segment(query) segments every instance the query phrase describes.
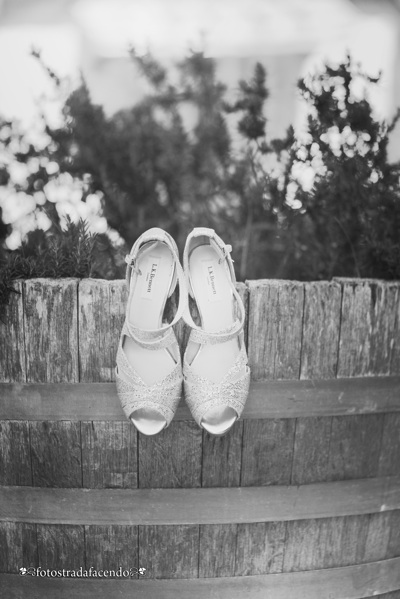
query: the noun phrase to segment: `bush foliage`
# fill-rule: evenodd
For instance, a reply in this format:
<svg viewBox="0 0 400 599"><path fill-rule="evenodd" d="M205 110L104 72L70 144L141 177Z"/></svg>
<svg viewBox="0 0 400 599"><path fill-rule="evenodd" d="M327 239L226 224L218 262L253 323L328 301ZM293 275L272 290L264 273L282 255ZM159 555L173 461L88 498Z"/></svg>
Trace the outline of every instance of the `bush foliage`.
<svg viewBox="0 0 400 599"><path fill-rule="evenodd" d="M217 77L216 63L199 52L190 54L177 67L177 77L170 73L150 55L140 56L131 50L132 59L150 85L151 91L141 102L110 117L92 101L84 80L64 103L62 125L56 128L46 125L47 144L39 149L23 140L23 134L1 135L2 148L14 147L13 160L25 163L33 157L39 160L37 169L30 173L22 189L34 197L54 175L41 165L43 158L57 165L57 176L65 174L82 183L82 201L95 192L102 198L102 208L109 226L120 234L127 250L142 232L153 225L167 229L182 247L187 233L195 226L213 226L227 242L233 241L238 279L270 277L316 279L344 276L400 278L400 164L389 164L387 148L390 133L398 117L390 125L376 120L367 96L356 91L379 83L379 78L370 78L349 57L338 66L326 65L323 71L298 82L298 88L308 107L308 119L305 133L297 139L291 126L282 139L269 140L264 108L268 97L265 68L257 63L251 80L239 82L236 101L226 102L227 90ZM54 203L45 198L36 209L49 215L53 224L47 232L31 232L21 248L11 253L2 248L3 280L28 276L101 276L109 278L122 276L122 249L115 249L106 234L90 238L84 224L69 223L67 234L60 231L60 220ZM9 164L0 165L0 185L10 185ZM0 244L11 230L2 220L0 210ZM242 144L235 146L231 123L235 122ZM49 71L57 87L61 81Z"/></svg>

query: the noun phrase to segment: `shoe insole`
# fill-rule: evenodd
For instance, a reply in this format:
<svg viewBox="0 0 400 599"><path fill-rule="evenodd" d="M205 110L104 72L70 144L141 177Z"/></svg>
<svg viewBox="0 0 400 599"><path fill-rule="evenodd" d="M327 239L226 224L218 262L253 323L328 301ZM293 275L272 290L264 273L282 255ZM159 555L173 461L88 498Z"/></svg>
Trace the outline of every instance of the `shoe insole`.
<svg viewBox="0 0 400 599"><path fill-rule="evenodd" d="M203 329L208 332L217 332L228 328L234 323L233 298L230 276L223 262L219 264L219 256L211 245L201 245L193 249L189 257L189 263L192 287L199 311ZM196 373L216 383L220 382L234 363L239 352L238 338L233 339L216 345L208 344L202 345L192 361L192 367ZM213 408L207 412L202 421L203 426L210 432L216 434L223 434L235 420L237 416L236 412L230 408Z"/></svg>
<svg viewBox="0 0 400 599"><path fill-rule="evenodd" d="M157 329L161 327L164 308L169 293L174 271L174 262L172 254L168 247L162 242L152 242L140 249L136 263L136 269L140 273L134 275L132 283L134 290L130 300L127 316L129 323L140 329ZM167 349L150 350L142 347L129 337L125 337L123 341L123 349L129 362L147 385L153 385L167 376L178 361ZM165 419L155 410L141 409L134 412L133 421L144 434L155 434L155 429L160 426L159 431L165 424Z"/></svg>
<svg viewBox="0 0 400 599"><path fill-rule="evenodd" d="M203 245L195 248L190 254L189 263L192 287L200 315L203 329L208 332L216 332L229 328L234 322L233 306L233 296L228 273L223 263L219 264L219 259L215 250L209 245ZM203 345L193 361L193 366L198 374L216 383L220 381L233 364L239 352L238 340L236 338L229 341L215 345L207 344Z"/></svg>

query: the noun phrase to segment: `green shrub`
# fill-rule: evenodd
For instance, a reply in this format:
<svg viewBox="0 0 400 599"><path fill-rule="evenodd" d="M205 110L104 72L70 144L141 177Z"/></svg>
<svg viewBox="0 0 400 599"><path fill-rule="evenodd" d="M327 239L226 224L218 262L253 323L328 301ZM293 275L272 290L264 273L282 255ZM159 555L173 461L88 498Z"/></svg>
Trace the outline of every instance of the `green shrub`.
<svg viewBox="0 0 400 599"><path fill-rule="evenodd" d="M118 232L126 244L116 248L105 234L89 240L84 224L68 226L68 233L61 233L55 203L48 200L36 209L46 211L54 223L48 233L33 232L20 250L7 253L3 287L8 290L18 270L18 276L100 276L106 278L123 276L123 255L142 232L153 225L167 229L182 247L189 229L198 225L214 227L227 242L233 241L238 279L272 277L308 280L345 276L400 278L400 165L389 163L387 150L390 133L398 118L390 125L376 120L367 97L355 94L355 87L377 85L380 79L367 76L348 58L337 66L326 66L320 73L299 82L298 89L309 108L306 136L297 139L291 126L282 139L269 140L264 104L268 99L265 68L257 63L251 80L239 82L237 100L227 104L225 86L218 81L215 62L200 53L192 53L176 67L180 78L174 83L169 73L151 56L138 56L132 49L131 56L151 86L151 93L136 105L108 117L100 106L94 105L85 82L65 100L62 125L57 128L45 127L49 142L39 149L25 142L21 133L13 159L25 163L33 157L57 164L57 174L82 182L83 202L92 192L102 197L103 211L109 225ZM33 198L54 176L42 166L30 174L22 190ZM235 121L243 144L236 150L232 140L231 121ZM7 165L0 165L0 186L10 186ZM11 228L0 221L0 244ZM11 147L17 139L3 135L0 142ZM312 184L303 182L304 172L312 173ZM57 86L60 81L50 73Z"/></svg>

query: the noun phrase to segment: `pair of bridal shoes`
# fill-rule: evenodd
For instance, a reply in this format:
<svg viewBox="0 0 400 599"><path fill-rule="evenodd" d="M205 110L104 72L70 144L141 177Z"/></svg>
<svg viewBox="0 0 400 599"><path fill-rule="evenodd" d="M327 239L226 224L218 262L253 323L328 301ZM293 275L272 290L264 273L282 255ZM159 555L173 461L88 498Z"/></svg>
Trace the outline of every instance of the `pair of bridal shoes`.
<svg viewBox="0 0 400 599"><path fill-rule="evenodd" d="M206 228L195 228L188 236L184 251L182 269L176 244L171 236L162 229L153 228L140 235L127 258L126 281L129 291L125 319L116 356L116 376L117 392L125 413L139 431L146 435L154 435L170 425L183 393L194 420L210 434L221 435L226 433L242 413L249 391L250 377L243 331L245 312L243 303L235 287L235 274L230 253L232 248L224 243L214 230ZM182 318L191 329L186 349L182 359L173 327ZM179 297L175 314L169 322L163 321L166 304L178 285ZM200 320L199 326L195 323L189 308L189 295L195 304Z"/></svg>

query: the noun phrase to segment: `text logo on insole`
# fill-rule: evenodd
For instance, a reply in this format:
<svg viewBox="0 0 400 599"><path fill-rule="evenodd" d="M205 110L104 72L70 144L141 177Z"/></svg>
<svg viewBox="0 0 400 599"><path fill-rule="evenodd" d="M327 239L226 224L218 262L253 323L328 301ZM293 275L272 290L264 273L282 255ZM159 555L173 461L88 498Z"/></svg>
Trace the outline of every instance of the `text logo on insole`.
<svg viewBox="0 0 400 599"><path fill-rule="evenodd" d="M215 268L214 262L203 262L203 271L206 279L208 296L209 301L218 301L221 299L220 294L218 287L218 283Z"/></svg>
<svg viewBox="0 0 400 599"><path fill-rule="evenodd" d="M151 299L153 295L160 261L160 258L150 256L150 260L146 266L144 284L142 290L142 298L147 299Z"/></svg>

